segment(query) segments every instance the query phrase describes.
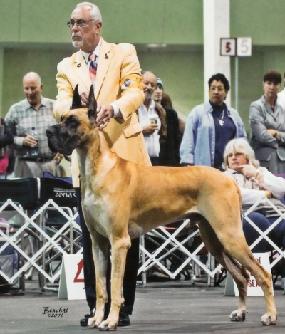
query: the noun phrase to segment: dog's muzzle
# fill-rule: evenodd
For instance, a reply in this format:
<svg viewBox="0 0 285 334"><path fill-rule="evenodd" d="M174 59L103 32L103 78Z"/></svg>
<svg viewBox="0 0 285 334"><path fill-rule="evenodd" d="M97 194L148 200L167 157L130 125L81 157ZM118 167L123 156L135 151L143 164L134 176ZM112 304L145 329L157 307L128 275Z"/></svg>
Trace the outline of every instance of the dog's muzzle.
<svg viewBox="0 0 285 334"><path fill-rule="evenodd" d="M71 155L72 151L77 147L80 142L80 138L81 137L76 134L71 135L67 129L59 124L51 126L46 130L46 134L48 139L48 145L51 151L55 153L57 152L62 154L65 156Z"/></svg>
<svg viewBox="0 0 285 334"><path fill-rule="evenodd" d="M73 150L69 150L67 145L64 142L61 132L61 126L59 125L54 125L47 128L46 133L48 140L48 145L51 151L55 153L59 152L60 153L66 155L70 155L72 151Z"/></svg>

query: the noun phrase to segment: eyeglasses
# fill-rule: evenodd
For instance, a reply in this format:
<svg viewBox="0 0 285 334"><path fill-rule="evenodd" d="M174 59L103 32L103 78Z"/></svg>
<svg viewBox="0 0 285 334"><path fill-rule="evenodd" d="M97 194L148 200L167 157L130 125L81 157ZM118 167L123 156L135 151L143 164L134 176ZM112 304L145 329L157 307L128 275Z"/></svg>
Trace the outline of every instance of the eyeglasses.
<svg viewBox="0 0 285 334"><path fill-rule="evenodd" d="M94 19L85 20L81 19L76 20L72 19L71 20L67 22L67 27L68 25L69 29L74 28L72 27L76 24L79 28L82 28L87 27L88 23L92 21L94 21Z"/></svg>

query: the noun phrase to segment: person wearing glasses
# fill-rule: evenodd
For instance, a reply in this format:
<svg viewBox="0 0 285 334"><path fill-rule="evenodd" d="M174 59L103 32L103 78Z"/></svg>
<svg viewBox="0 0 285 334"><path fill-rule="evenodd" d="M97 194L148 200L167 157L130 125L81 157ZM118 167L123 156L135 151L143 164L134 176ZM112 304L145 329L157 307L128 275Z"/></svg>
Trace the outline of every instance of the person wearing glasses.
<svg viewBox="0 0 285 334"><path fill-rule="evenodd" d="M90 87L93 84L98 105L96 122L99 128L106 132L109 139L112 150L122 158L139 164L150 165L150 161L146 151L144 141L138 121L136 111L143 102L144 98L142 87L141 69L134 46L128 43L115 44L106 42L101 35L102 23L102 18L99 8L90 2L82 2L76 5L67 24L70 31L73 46L79 50L59 63L56 76L58 92L54 108L54 114L59 120L63 112L68 112L72 102L73 91L77 84L82 104L86 105ZM78 172L78 165L76 159L76 152L73 152L72 159L73 183L77 190L79 202L79 209L83 238L83 255L86 296L90 311L81 321L82 326L88 326L88 318L93 317L95 304L95 276L91 242L89 232L85 224L81 210ZM139 257L139 239L133 239L127 257L123 291L125 301L121 308L118 326L125 326L130 324L129 316L132 312L135 296L136 281ZM106 305L106 315L110 305Z"/></svg>
<svg viewBox="0 0 285 334"><path fill-rule="evenodd" d="M230 87L228 79L221 73L216 73L208 80L209 92L209 101L203 104L197 106L188 114L184 133L180 147L180 159L181 165L201 165L210 166L222 170L223 168L223 153L227 142L236 137L246 137L246 134L243 123L237 111L227 106L225 100Z"/></svg>
<svg viewBox="0 0 285 334"><path fill-rule="evenodd" d="M239 138L229 141L225 148L224 157L225 174L232 178L236 183L240 190L242 203L242 209L245 212L256 203L255 209L246 216L263 232L270 228L272 229L267 234L274 243L282 249L285 247L285 222L284 218L280 219L280 214L284 215L285 211L284 199L285 193L285 179L272 174L266 167L261 167L259 162L255 157L254 151L247 141L243 138ZM243 228L246 239L249 245L252 245L254 241L260 237L260 233L245 219L243 219ZM264 239L259 242L253 249L254 252L265 252L273 250L272 246ZM285 276L285 267L278 266L282 279L282 287L284 290ZM272 227L273 223L276 226Z"/></svg>

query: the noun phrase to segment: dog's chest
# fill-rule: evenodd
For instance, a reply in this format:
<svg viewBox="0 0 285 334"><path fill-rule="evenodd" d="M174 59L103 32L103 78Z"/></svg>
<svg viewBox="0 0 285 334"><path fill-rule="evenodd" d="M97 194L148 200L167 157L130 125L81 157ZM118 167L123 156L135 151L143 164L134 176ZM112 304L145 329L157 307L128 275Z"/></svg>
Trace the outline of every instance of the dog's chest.
<svg viewBox="0 0 285 334"><path fill-rule="evenodd" d="M107 205L102 198L97 198L91 191L87 190L85 193L82 205L86 222L86 223L91 233L94 228L98 233L104 236L108 237L109 223L109 218L107 212Z"/></svg>

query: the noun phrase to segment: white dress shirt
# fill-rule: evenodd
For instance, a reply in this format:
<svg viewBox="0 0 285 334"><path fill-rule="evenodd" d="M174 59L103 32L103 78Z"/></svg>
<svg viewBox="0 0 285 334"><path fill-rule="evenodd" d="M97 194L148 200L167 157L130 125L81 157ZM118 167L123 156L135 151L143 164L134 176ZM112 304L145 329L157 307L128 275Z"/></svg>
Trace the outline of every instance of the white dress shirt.
<svg viewBox="0 0 285 334"><path fill-rule="evenodd" d="M144 135L144 139L146 144L147 150L148 153L150 157L159 157L160 149L160 138L159 131L161 127L161 122L159 116L156 111L155 107L155 103L153 99L148 110L145 105L141 105L138 110L138 116L140 125L143 130L146 126L147 126L154 120L156 123L158 127L152 134L148 135Z"/></svg>

